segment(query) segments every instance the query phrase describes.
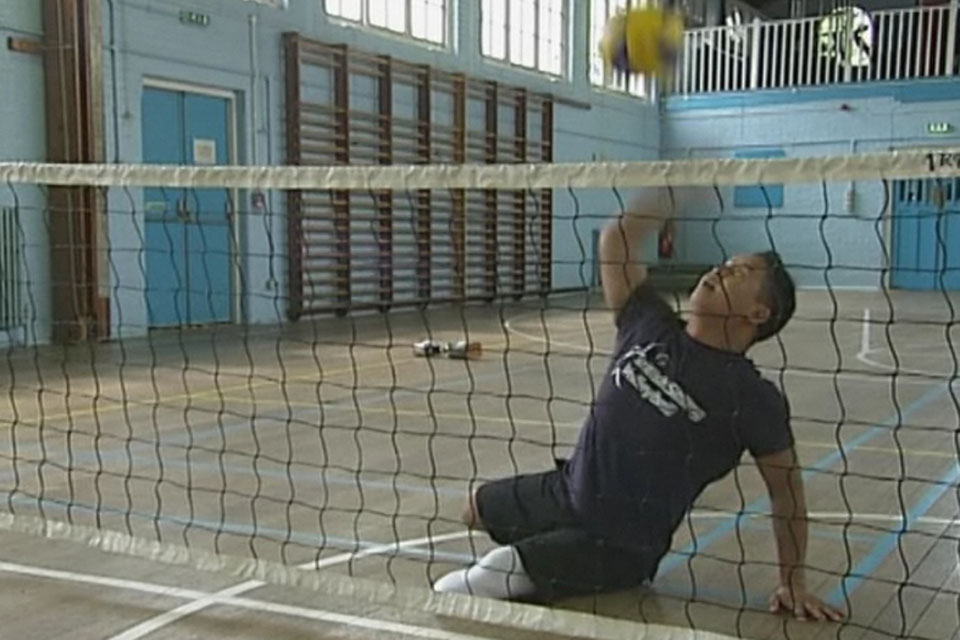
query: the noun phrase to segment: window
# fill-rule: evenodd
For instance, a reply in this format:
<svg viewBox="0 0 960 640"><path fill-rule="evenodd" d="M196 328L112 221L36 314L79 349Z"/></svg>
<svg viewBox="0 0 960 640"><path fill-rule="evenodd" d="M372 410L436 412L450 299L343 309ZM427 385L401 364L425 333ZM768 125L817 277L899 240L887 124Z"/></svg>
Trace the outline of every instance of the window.
<svg viewBox="0 0 960 640"><path fill-rule="evenodd" d="M554 75L562 75L566 56L567 0L481 0L481 55Z"/></svg>
<svg viewBox="0 0 960 640"><path fill-rule="evenodd" d="M645 4L640 0L591 0L591 10L589 54L590 77L591 83L596 86L623 92L642 97L648 95L648 79L638 74L628 75L612 72L608 73L604 68L604 63L599 51L600 44L607 21L620 10L630 7Z"/></svg>
<svg viewBox="0 0 960 640"><path fill-rule="evenodd" d="M327 14L347 20L409 36L416 39L438 44L446 44L448 0L324 0Z"/></svg>

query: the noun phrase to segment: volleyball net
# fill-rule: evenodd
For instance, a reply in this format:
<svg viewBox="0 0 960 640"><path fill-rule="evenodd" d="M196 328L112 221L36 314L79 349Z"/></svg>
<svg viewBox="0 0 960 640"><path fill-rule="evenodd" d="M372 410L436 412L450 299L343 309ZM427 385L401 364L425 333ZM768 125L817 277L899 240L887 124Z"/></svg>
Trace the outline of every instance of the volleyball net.
<svg viewBox="0 0 960 640"><path fill-rule="evenodd" d="M615 330L600 296L598 233L638 190L660 187L670 193L671 211L643 248L654 284L682 316L698 275L737 254L776 250L800 288L796 316L781 335L749 352L760 370L788 395L810 511L809 587L850 613L849 625L894 637L938 637L930 621L956 621L957 589L952 577L960 511L955 291L960 288L960 156L953 150L921 149L834 157L563 164L258 167L91 166L0 163L0 468L4 529L78 541L115 552L354 598L556 632L615 638L623 630L602 597L572 604L566 618L531 613L534 609L433 593L428 589L443 573L474 562L492 543L459 522L467 493L486 480L545 469L569 453L609 364ZM766 492L749 458L732 475L707 490L682 525L650 588L628 598L640 619L744 636L743 622L765 609L759 596L776 584L776 565ZM644 612L643 600L661 596L677 603L675 616ZM726 613L712 622L691 611L700 602Z"/></svg>

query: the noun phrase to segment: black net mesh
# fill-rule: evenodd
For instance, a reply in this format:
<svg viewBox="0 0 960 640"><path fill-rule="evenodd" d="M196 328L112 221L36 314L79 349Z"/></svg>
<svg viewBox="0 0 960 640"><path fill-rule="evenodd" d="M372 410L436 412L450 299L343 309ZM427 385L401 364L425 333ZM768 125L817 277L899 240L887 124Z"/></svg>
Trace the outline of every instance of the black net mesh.
<svg viewBox="0 0 960 640"><path fill-rule="evenodd" d="M399 585L427 589L445 573L471 565L495 544L484 533L467 531L460 519L468 492L499 478L545 471L570 455L622 348L602 291L601 228L624 212L639 185L623 171L541 174L465 185L461 176L443 189L411 172L394 187L364 178L359 189L321 190L316 182L294 192L290 182L240 184L200 170L169 184L131 181L121 166L95 184L26 178L9 165L0 202L0 427L0 463L7 529L37 520L126 536L120 550L151 556L131 540ZM650 164L649 179L668 195L665 216L640 245L651 283L682 320L690 320L690 292L703 274L737 256L775 250L798 286L796 314L784 330L747 354L788 401L808 512L807 589L848 614L844 624L817 632L840 636L945 638L957 629L957 519L960 512L955 290L960 288L960 184L947 157L918 155L910 172L891 158L851 177L834 160L804 163L760 181L708 179L702 171ZM555 608L747 637L795 628L767 614L768 596L779 580L770 498L753 458L746 453L741 464L705 489L683 517L651 583L611 595L588 594L554 603ZM652 483L623 489L637 500L678 489ZM769 161L739 161L741 175L771 171ZM679 457L684 466L709 463L693 456ZM704 366L693 357L678 369Z"/></svg>

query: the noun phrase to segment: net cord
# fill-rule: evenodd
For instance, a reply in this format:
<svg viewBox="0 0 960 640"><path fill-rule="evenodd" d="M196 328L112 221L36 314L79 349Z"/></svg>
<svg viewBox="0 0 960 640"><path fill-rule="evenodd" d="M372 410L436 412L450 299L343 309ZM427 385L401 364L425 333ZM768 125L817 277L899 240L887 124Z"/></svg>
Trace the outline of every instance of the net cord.
<svg viewBox="0 0 960 640"><path fill-rule="evenodd" d="M746 185L886 178L909 179L960 176L960 148L939 150L921 149L839 156L759 159L719 158L665 161L516 164L456 164L369 166L262 166L200 167L126 164L122 165L86 164L0 163L0 182L74 186L131 186L150 187L323 190L487 189L604 188L613 186L627 188L684 185L713 187L718 184Z"/></svg>

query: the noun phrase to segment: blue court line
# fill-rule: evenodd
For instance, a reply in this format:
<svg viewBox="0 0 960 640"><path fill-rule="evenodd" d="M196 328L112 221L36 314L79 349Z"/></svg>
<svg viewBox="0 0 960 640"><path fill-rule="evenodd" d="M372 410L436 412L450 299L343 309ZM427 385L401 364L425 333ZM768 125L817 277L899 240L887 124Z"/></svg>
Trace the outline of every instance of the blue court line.
<svg viewBox="0 0 960 640"><path fill-rule="evenodd" d="M896 547L900 536L909 530L914 523L928 511L947 490L957 488L953 485L960 477L960 465L954 465L939 479L938 483L930 487L908 512L899 529L882 535L871 550L842 580L841 584L836 587L828 597L828 601L835 606L840 606L846 601L845 594L848 598L860 587L866 578L873 574L886 558Z"/></svg>
<svg viewBox="0 0 960 640"><path fill-rule="evenodd" d="M660 564L657 575L662 575L683 566L690 557L717 542L738 528L742 516L733 515L703 534L698 534L693 541L681 549L668 554ZM895 413L848 442L844 442L844 451L851 452L882 434L889 431L898 424L898 420L905 419L914 413L926 407L947 392L949 385L941 385L932 388L902 409L899 416ZM836 451L824 456L803 470L802 476L805 481L812 473L825 471L842 458L841 451ZM744 508L742 512L766 512L770 507L769 497L765 496L750 503Z"/></svg>

